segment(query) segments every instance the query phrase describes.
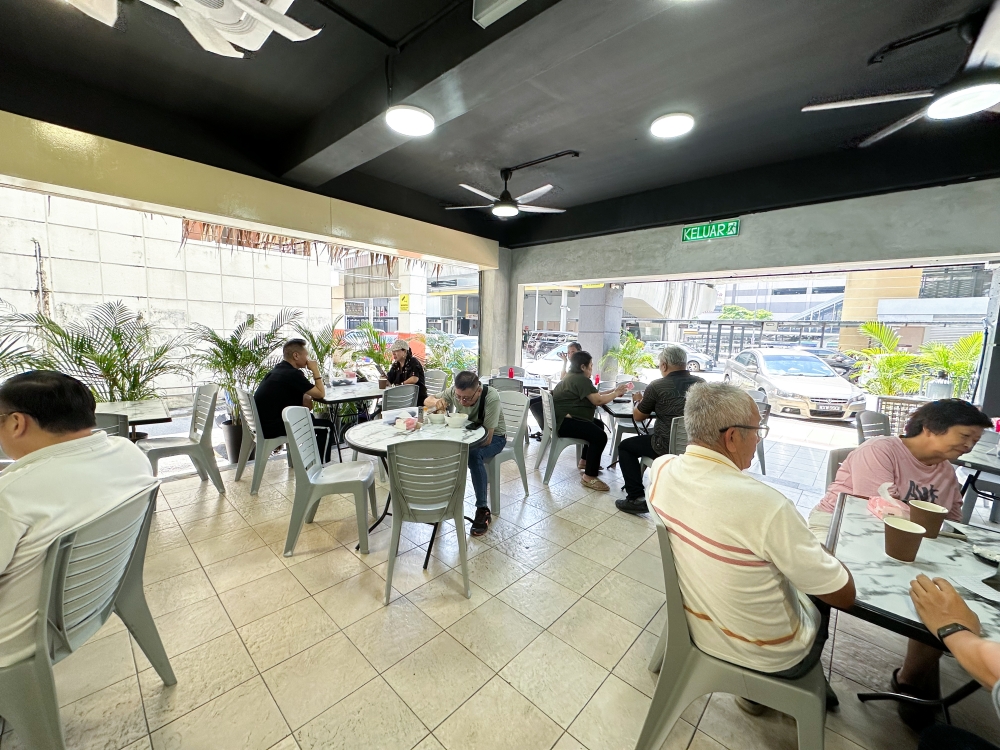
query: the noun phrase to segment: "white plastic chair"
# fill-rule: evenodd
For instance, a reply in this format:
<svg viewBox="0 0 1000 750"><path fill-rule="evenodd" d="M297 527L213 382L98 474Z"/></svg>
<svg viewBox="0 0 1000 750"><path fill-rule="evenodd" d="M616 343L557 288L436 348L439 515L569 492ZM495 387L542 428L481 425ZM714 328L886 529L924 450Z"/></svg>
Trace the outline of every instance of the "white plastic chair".
<svg viewBox="0 0 1000 750"><path fill-rule="evenodd" d="M464 499L469 450L468 444L449 440L422 440L395 444L388 446L388 461L392 511L392 524L384 603L389 604L394 566L403 522L436 524L448 519L454 520L458 540L465 598L472 598L468 575L466 535L464 521Z"/></svg>
<svg viewBox="0 0 1000 750"><path fill-rule="evenodd" d="M138 441L137 446L145 453L151 464L154 476L158 473L158 459L178 455L187 455L192 461L202 481L210 478L219 493L225 493L225 488L216 461L212 438L212 430L219 387L217 384L207 384L198 387L195 394L191 419L191 426L187 437L155 437Z"/></svg>
<svg viewBox="0 0 1000 750"><path fill-rule="evenodd" d="M760 405L769 403L768 398L765 392L758 389L754 389L749 391L748 392L756 403Z"/></svg>
<svg viewBox="0 0 1000 750"><path fill-rule="evenodd" d="M498 391L509 392L523 392L523 381L516 378L512 379L504 377L495 377L490 379L489 383L489 387Z"/></svg>
<svg viewBox="0 0 1000 750"><path fill-rule="evenodd" d="M635 750L659 750L679 717L693 700L711 692L725 692L759 703L792 716L797 722L799 750L823 750L826 709L826 688L821 660L806 676L796 680L785 680L741 667L705 654L692 642L667 530L654 508L650 507L650 515L655 520L664 574L667 617L648 669L659 674L649 710L636 745Z"/></svg>
<svg viewBox="0 0 1000 750"><path fill-rule="evenodd" d="M95 414L96 426L94 430L101 430L111 436L129 437L129 423L128 416L124 414L115 414L100 412Z"/></svg>
<svg viewBox="0 0 1000 750"><path fill-rule="evenodd" d="M524 454L524 437L526 433L529 398L521 392L505 391L498 394L505 423L507 442L502 451L484 462L488 475L491 513L499 515L500 511L500 475L501 465L508 461L515 461L519 470L526 497L529 493L526 475L526 468Z"/></svg>
<svg viewBox="0 0 1000 750"><path fill-rule="evenodd" d="M887 436L891 434L891 424L888 416L879 412L870 410L861 410L855 417L859 445L863 443L866 439L879 436Z"/></svg>
<svg viewBox="0 0 1000 750"><path fill-rule="evenodd" d="M764 441L759 439L756 449L756 454L761 470L762 475L766 475L765 452ZM761 426L767 426L770 413L770 404L765 401L758 404L760 416L760 422Z"/></svg>
<svg viewBox="0 0 1000 750"><path fill-rule="evenodd" d="M525 374L525 369L521 367L510 365L505 365L497 369L501 377L503 377L510 373L511 369L513 369L514 378L523 377Z"/></svg>
<svg viewBox="0 0 1000 750"><path fill-rule="evenodd" d="M834 449L829 452L826 482L826 489L834 482L837 472L847 457L854 449L853 447L842 448Z"/></svg>
<svg viewBox="0 0 1000 750"><path fill-rule="evenodd" d="M982 471L977 478L974 485L967 481L963 493L962 521L966 524L970 523L977 502L981 498L991 503L991 509L989 518L992 523L1000 523L1000 476ZM988 429L983 433L977 446L977 450L995 453L1000 439L1000 434Z"/></svg>
<svg viewBox="0 0 1000 750"><path fill-rule="evenodd" d="M548 457L543 484L548 485L553 472L560 455L565 449L571 446L576 446L577 463L581 460L583 447L587 445L587 441L581 439L560 437L555 429L555 416L553 400L550 391L541 391L544 423L541 442L534 470L538 470L542 459L548 448Z"/></svg>
<svg viewBox="0 0 1000 750"><path fill-rule="evenodd" d="M439 369L432 369L425 371L425 384L427 395L436 396L444 392L447 380L447 373Z"/></svg>
<svg viewBox="0 0 1000 750"><path fill-rule="evenodd" d="M264 438L259 429L259 417L255 401L251 393L237 387L236 392L240 408L243 433L240 452L234 479L239 482L244 471L251 452L255 454L250 494L258 494L269 455L277 448L288 443L286 434L275 438ZM292 466L290 453L287 457L288 466Z"/></svg>
<svg viewBox="0 0 1000 750"><path fill-rule="evenodd" d="M364 495L368 495L373 516L378 516L374 483L374 468L371 462L349 462L323 466L310 413L306 406L285 407L282 414L286 435L291 437L287 445L295 476L295 495L284 552L285 557L291 556L304 523L312 523L321 499L332 494L352 494L355 501L360 550L364 554L368 554L367 511Z"/></svg>
<svg viewBox="0 0 1000 750"><path fill-rule="evenodd" d="M616 417L610 417L611 422L609 425L612 431L613 436L610 466L616 465L618 461L619 451L619 445L624 435L636 435L641 434L634 422L627 422ZM634 382L633 388L630 393L642 393L649 385L641 382Z"/></svg>
<svg viewBox="0 0 1000 750"><path fill-rule="evenodd" d="M84 645L105 623L112 613L118 614L166 686L177 683L143 593L143 571L148 533L155 508L158 483L100 517L74 531L65 534L51 544L45 558L35 632L35 653L25 660L0 669L0 713L14 728L23 744L35 750L64 750L65 745L52 666Z"/></svg>

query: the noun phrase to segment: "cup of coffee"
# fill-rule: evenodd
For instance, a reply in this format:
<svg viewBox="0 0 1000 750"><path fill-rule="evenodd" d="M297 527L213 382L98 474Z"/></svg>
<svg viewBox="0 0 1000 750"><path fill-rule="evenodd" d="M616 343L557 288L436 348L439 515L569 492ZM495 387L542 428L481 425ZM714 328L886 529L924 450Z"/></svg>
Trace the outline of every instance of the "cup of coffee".
<svg viewBox="0 0 1000 750"><path fill-rule="evenodd" d="M932 539L937 538L948 510L939 505L924 501L913 501L909 502L910 510L910 520L926 529L925 537Z"/></svg>
<svg viewBox="0 0 1000 750"><path fill-rule="evenodd" d="M897 516L885 516L884 521L885 551L888 556L900 561L907 562L914 561L921 541L926 533L926 529L920 525Z"/></svg>
<svg viewBox="0 0 1000 750"><path fill-rule="evenodd" d="M388 386L388 382L386 377L381 376L378 381L378 388L385 390Z"/></svg>

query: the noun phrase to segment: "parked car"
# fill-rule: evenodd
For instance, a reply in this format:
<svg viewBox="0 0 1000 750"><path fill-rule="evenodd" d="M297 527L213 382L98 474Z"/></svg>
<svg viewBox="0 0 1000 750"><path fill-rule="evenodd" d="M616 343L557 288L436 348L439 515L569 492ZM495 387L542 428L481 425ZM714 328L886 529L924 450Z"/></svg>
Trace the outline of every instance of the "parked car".
<svg viewBox="0 0 1000 750"><path fill-rule="evenodd" d="M766 349L746 349L728 361L724 371L723 380L748 390L758 390L766 393L772 414L832 420L849 420L865 407L865 393L859 388L838 375L833 369L814 354L800 350Z"/></svg>
<svg viewBox="0 0 1000 750"><path fill-rule="evenodd" d="M688 369L693 372L708 371L712 370L715 366L715 362L711 356L699 352L690 346L686 344L678 342L662 341L647 341L645 344L645 350L651 354L655 359L660 351L667 346L677 346L684 350L688 355Z"/></svg>
<svg viewBox="0 0 1000 750"><path fill-rule="evenodd" d="M844 353L834 349L809 347L806 351L810 353L814 354L820 358L840 375L846 375L851 372L856 362L857 361Z"/></svg>
<svg viewBox="0 0 1000 750"><path fill-rule="evenodd" d="M559 345L534 361L527 361L523 363L524 368L527 374L540 377L549 378L554 376L558 376L561 372L563 361L562 357L566 355L569 342Z"/></svg>
<svg viewBox="0 0 1000 750"><path fill-rule="evenodd" d="M560 331L533 331L529 334L529 338L525 348L528 355L537 358L542 356L549 352L561 344L574 340L576 334L570 332Z"/></svg>

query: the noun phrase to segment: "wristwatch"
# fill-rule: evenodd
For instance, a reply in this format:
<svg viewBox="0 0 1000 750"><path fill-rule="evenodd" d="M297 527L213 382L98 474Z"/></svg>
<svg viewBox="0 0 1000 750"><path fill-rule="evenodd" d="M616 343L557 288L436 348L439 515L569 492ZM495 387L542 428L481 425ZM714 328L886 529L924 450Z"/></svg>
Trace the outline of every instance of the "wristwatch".
<svg viewBox="0 0 1000 750"><path fill-rule="evenodd" d="M943 642L946 637L961 631L966 631L971 632L967 627L959 623L952 623L942 627L937 630L937 637Z"/></svg>

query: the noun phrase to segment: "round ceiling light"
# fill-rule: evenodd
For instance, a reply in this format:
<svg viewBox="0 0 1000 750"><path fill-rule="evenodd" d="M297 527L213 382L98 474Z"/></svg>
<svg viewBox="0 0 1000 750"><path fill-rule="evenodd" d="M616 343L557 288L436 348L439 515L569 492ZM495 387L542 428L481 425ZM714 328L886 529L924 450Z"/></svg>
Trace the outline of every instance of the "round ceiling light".
<svg viewBox="0 0 1000 750"><path fill-rule="evenodd" d="M1000 102L1000 83L981 83L960 88L938 98L928 106L926 114L929 119L938 120L952 119L971 115L989 109Z"/></svg>
<svg viewBox="0 0 1000 750"><path fill-rule="evenodd" d="M502 218L508 218L518 215L519 211L517 205L512 202L499 202L493 205L492 211L493 215Z"/></svg>
<svg viewBox="0 0 1000 750"><path fill-rule="evenodd" d="M681 136L686 134L693 129L695 122L694 118L690 114L680 113L673 113L659 117L653 121L650 127L651 133L658 138L672 138Z"/></svg>
<svg viewBox="0 0 1000 750"><path fill-rule="evenodd" d="M420 136L430 134L435 129L435 120L429 112L420 108L408 105L395 105L386 110L386 122L391 129L403 135L410 136Z"/></svg>

